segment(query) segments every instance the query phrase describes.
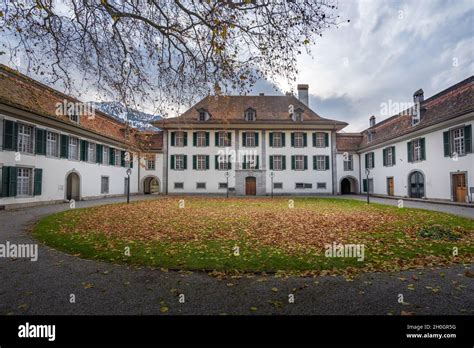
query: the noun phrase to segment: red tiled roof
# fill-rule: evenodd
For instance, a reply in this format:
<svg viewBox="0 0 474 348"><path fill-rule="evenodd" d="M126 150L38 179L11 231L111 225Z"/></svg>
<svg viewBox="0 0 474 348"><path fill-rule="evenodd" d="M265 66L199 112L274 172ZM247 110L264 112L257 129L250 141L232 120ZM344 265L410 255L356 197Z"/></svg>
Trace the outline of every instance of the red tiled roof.
<svg viewBox="0 0 474 348"><path fill-rule="evenodd" d="M73 123L67 115L61 115L56 112L56 107L57 103L63 103L65 99L69 102L79 102L79 100L66 95L34 80L4 65L0 65L0 103L1 103L45 117L56 119L75 126L129 145L136 145L134 135L138 132L134 129L129 129L130 135L128 140L125 135L126 125L112 117L100 111L95 110L95 118L83 117L80 118L80 124Z"/></svg>
<svg viewBox="0 0 474 348"><path fill-rule="evenodd" d="M474 111L474 75L464 80L433 96L422 102L420 106L421 112L421 121L415 126L411 126L411 113L406 110L383 121L365 130L361 133L363 137L360 148L372 146L410 133L439 123ZM369 144L367 135L369 131L374 133L373 139Z"/></svg>
<svg viewBox="0 0 474 348"><path fill-rule="evenodd" d="M345 151L352 152L357 151L359 147L362 140L363 135L359 133L336 133L336 145L337 151L343 152Z"/></svg>
<svg viewBox="0 0 474 348"><path fill-rule="evenodd" d="M204 122L198 120L198 110L203 109L209 113L210 119L205 124L237 124L242 123L249 124L244 119L244 114L247 109L251 108L256 111L256 119L253 123L259 124L263 123L296 124L290 117L289 109L292 104L294 110L300 109L303 110L303 122L300 124L325 124L336 125L339 129L345 127L347 123L330 119L322 118L299 100L293 96L207 96L188 110L178 117L165 119L153 123L158 127L166 128L168 126L176 126L192 124L203 124Z"/></svg>

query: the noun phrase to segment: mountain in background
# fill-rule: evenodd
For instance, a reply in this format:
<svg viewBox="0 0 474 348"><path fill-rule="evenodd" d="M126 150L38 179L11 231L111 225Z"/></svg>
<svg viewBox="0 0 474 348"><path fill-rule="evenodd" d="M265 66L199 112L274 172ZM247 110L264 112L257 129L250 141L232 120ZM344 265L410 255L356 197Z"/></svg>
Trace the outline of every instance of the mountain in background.
<svg viewBox="0 0 474 348"><path fill-rule="evenodd" d="M92 103L96 109L105 113L113 117L122 122L128 121L130 126L142 131L147 130L156 131L160 129L154 126L149 122L160 120L163 118L160 116L151 114L139 111L135 109L130 108L126 108L122 103L118 102L92 102Z"/></svg>

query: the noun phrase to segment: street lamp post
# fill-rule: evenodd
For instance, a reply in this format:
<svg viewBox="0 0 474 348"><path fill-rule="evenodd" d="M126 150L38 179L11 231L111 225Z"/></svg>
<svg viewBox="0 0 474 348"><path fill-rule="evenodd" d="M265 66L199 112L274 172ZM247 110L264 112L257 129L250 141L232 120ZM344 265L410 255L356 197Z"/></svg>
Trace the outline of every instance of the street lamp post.
<svg viewBox="0 0 474 348"><path fill-rule="evenodd" d="M130 199L130 176L132 171L131 168L128 168L126 172L127 176L127 204L129 203Z"/></svg>
<svg viewBox="0 0 474 348"><path fill-rule="evenodd" d="M367 204L371 203L370 202L370 188L369 179L370 169L368 168L366 168L366 179L367 185L366 189L367 191Z"/></svg>
<svg viewBox="0 0 474 348"><path fill-rule="evenodd" d="M226 182L226 198L230 197L229 196L229 184L228 186L230 174L229 171L226 171L224 175L225 175L227 181Z"/></svg>
<svg viewBox="0 0 474 348"><path fill-rule="evenodd" d="M273 184L273 180L275 176L275 174L273 171L270 173L271 181L271 198L273 198L273 190L274 188Z"/></svg>

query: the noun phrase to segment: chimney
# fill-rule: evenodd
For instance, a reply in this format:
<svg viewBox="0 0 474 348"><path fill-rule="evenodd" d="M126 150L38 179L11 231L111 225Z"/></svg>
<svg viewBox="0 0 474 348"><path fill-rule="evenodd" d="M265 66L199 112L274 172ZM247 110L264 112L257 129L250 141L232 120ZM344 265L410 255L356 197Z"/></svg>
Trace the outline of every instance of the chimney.
<svg viewBox="0 0 474 348"><path fill-rule="evenodd" d="M298 95L298 99L304 104L309 107L309 96L308 92L309 86L308 84L299 84L297 85Z"/></svg>
<svg viewBox="0 0 474 348"><path fill-rule="evenodd" d="M420 89L414 93L413 98L415 104L420 103L422 103L424 100L424 91L421 89Z"/></svg>
<svg viewBox="0 0 474 348"><path fill-rule="evenodd" d="M375 126L376 122L376 119L374 115L372 115L369 120L370 127L371 127Z"/></svg>

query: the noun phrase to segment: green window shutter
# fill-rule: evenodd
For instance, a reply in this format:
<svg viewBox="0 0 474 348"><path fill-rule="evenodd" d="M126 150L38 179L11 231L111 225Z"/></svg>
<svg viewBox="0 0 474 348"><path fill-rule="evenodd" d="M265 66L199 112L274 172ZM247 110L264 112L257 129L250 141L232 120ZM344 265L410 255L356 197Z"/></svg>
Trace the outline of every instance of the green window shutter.
<svg viewBox="0 0 474 348"><path fill-rule="evenodd" d="M282 147L285 147L285 142L286 134L283 132L281 132L281 139Z"/></svg>
<svg viewBox="0 0 474 348"><path fill-rule="evenodd" d="M373 152L371 153L372 161L372 168L375 168L375 153Z"/></svg>
<svg viewBox="0 0 474 348"><path fill-rule="evenodd" d="M383 149L383 166L387 166L387 149Z"/></svg>
<svg viewBox="0 0 474 348"><path fill-rule="evenodd" d="M87 161L87 148L88 146L87 141L83 140L80 140L80 160L83 161Z"/></svg>
<svg viewBox="0 0 474 348"><path fill-rule="evenodd" d="M184 155L183 158L183 168L186 169L187 169L187 155Z"/></svg>
<svg viewBox="0 0 474 348"><path fill-rule="evenodd" d="M312 156L313 160L313 170L316 170L317 168L317 163L316 156Z"/></svg>
<svg viewBox="0 0 474 348"><path fill-rule="evenodd" d="M3 132L4 130L3 139L3 149L5 150L9 150L16 151L17 149L17 142L18 128L16 122L8 120L4 120L4 125Z"/></svg>
<svg viewBox="0 0 474 348"><path fill-rule="evenodd" d="M425 142L425 138L421 138L420 140L421 150L421 158L422 160L426 160L426 155Z"/></svg>
<svg viewBox="0 0 474 348"><path fill-rule="evenodd" d="M98 144L96 144L96 163L102 163L103 149L102 145Z"/></svg>
<svg viewBox="0 0 474 348"><path fill-rule="evenodd" d="M36 128L35 145L35 153L41 155L46 155L46 130L42 129Z"/></svg>
<svg viewBox="0 0 474 348"><path fill-rule="evenodd" d="M325 169L328 170L329 170L329 166L330 166L329 162L330 158L329 156L325 156Z"/></svg>
<svg viewBox="0 0 474 348"><path fill-rule="evenodd" d="M232 170L232 166L231 157L229 154L227 161L228 159L228 165L227 163L229 171L231 168Z"/></svg>
<svg viewBox="0 0 474 348"><path fill-rule="evenodd" d="M205 142L206 146L209 146L210 142L209 141L209 132L206 132L205 135Z"/></svg>
<svg viewBox="0 0 474 348"><path fill-rule="evenodd" d="M171 146L175 146L175 132L171 132Z"/></svg>
<svg viewBox="0 0 474 348"><path fill-rule="evenodd" d="M2 169L2 185L1 196L4 197L8 197L9 195L9 179L10 167L6 166L3 166Z"/></svg>
<svg viewBox="0 0 474 348"><path fill-rule="evenodd" d="M243 132L242 135L242 146L245 147L246 147L246 132Z"/></svg>
<svg viewBox="0 0 474 348"><path fill-rule="evenodd" d="M315 147L316 147L316 133L312 133L312 146Z"/></svg>
<svg viewBox="0 0 474 348"><path fill-rule="evenodd" d="M188 134L189 133L185 132L183 134L183 142L184 146L187 146L188 142Z"/></svg>
<svg viewBox="0 0 474 348"><path fill-rule="evenodd" d="M196 155L193 155L193 170L196 170L197 168L197 159Z"/></svg>
<svg viewBox="0 0 474 348"><path fill-rule="evenodd" d="M256 158L256 164L255 168L258 169L259 169L259 155L257 155Z"/></svg>
<svg viewBox="0 0 474 348"><path fill-rule="evenodd" d="M413 142L408 142L407 145L407 152L408 162L413 162L412 144L412 143Z"/></svg>
<svg viewBox="0 0 474 348"><path fill-rule="evenodd" d="M303 133L303 146L306 147L307 147L307 133Z"/></svg>
<svg viewBox="0 0 474 348"><path fill-rule="evenodd" d="M257 132L255 132L255 146L258 147L259 145L259 133Z"/></svg>
<svg viewBox="0 0 474 348"><path fill-rule="evenodd" d="M308 161L307 156L304 156L304 170L307 170L308 168Z"/></svg>
<svg viewBox="0 0 474 348"><path fill-rule="evenodd" d="M294 155L292 155L291 158L291 169L294 170L295 170L296 164L295 166L296 162L296 159Z"/></svg>
<svg viewBox="0 0 474 348"><path fill-rule="evenodd" d="M231 132L227 132L228 141L231 146L232 143L232 133Z"/></svg>
<svg viewBox="0 0 474 348"><path fill-rule="evenodd" d="M244 155L243 158L242 169L247 169L246 155Z"/></svg>
<svg viewBox="0 0 474 348"><path fill-rule="evenodd" d="M365 167L366 169L369 168L368 165L368 158L369 154L367 154L369 153L365 154Z"/></svg>
<svg viewBox="0 0 474 348"><path fill-rule="evenodd" d="M69 136L61 134L60 139L60 157L63 158L68 158L69 142Z"/></svg>
<svg viewBox="0 0 474 348"><path fill-rule="evenodd" d="M325 147L328 147L329 145L329 135L328 133L324 133L325 141Z"/></svg>
<svg viewBox="0 0 474 348"><path fill-rule="evenodd" d="M215 170L218 170L219 168L219 155L215 155Z"/></svg>
<svg viewBox="0 0 474 348"><path fill-rule="evenodd" d="M215 147L218 147L219 145L219 132L215 132Z"/></svg>
<svg viewBox="0 0 474 348"><path fill-rule="evenodd" d="M109 148L109 165L114 165L115 163L115 155L114 157L116 149L114 148Z"/></svg>
<svg viewBox="0 0 474 348"><path fill-rule="evenodd" d="M468 125L464 127L464 133L465 151L467 153L472 153L472 129L471 125Z"/></svg>
<svg viewBox="0 0 474 348"><path fill-rule="evenodd" d="M392 165L395 165L396 163L396 154L395 150L396 150L395 146L392 146Z"/></svg>
<svg viewBox="0 0 474 348"><path fill-rule="evenodd" d="M367 179L363 179L363 192L367 192Z"/></svg>
<svg viewBox="0 0 474 348"><path fill-rule="evenodd" d="M451 157L450 148L450 131L445 131L447 132L443 132L443 138L444 152L444 156L447 157Z"/></svg>
<svg viewBox="0 0 474 348"><path fill-rule="evenodd" d="M130 157L129 168L133 168L133 153L130 153Z"/></svg>
<svg viewBox="0 0 474 348"><path fill-rule="evenodd" d="M270 147L273 147L273 134L271 131L269 134L269 143Z"/></svg>
<svg viewBox="0 0 474 348"><path fill-rule="evenodd" d="M34 171L34 190L33 194L36 196L37 195L41 195L42 193L42 176L43 170L39 168L35 168Z"/></svg>
<svg viewBox="0 0 474 348"><path fill-rule="evenodd" d="M282 170L286 170L286 156L282 156Z"/></svg>
<svg viewBox="0 0 474 348"><path fill-rule="evenodd" d="M295 145L294 133L291 133L291 147L294 147Z"/></svg>
<svg viewBox="0 0 474 348"><path fill-rule="evenodd" d="M175 155L171 155L170 158L170 169L174 170L175 168Z"/></svg>
<svg viewBox="0 0 474 348"><path fill-rule="evenodd" d="M269 162L270 170L273 170L273 156L270 156L269 158Z"/></svg>
<svg viewBox="0 0 474 348"><path fill-rule="evenodd" d="M193 146L196 147L197 145L197 133L195 132L193 132Z"/></svg>
<svg viewBox="0 0 474 348"><path fill-rule="evenodd" d="M121 151L121 167L125 167L126 162L125 159L125 155L126 151L122 150Z"/></svg>
<svg viewBox="0 0 474 348"><path fill-rule="evenodd" d="M209 155L207 155L205 156L206 170L210 169L209 168Z"/></svg>
<svg viewBox="0 0 474 348"><path fill-rule="evenodd" d="M9 172L8 179L9 177L8 188L8 192L10 197L12 197L16 196L17 192L17 180L18 172L16 167L9 167Z"/></svg>

